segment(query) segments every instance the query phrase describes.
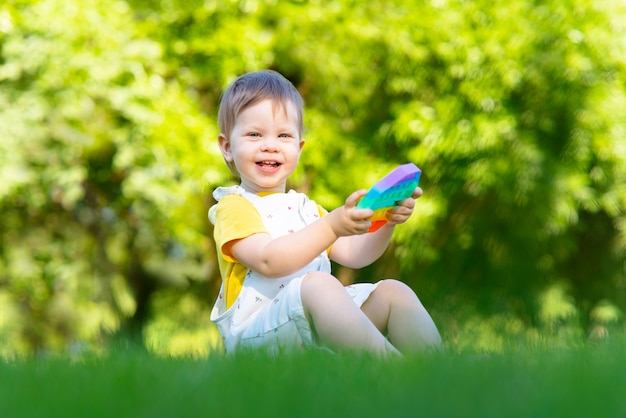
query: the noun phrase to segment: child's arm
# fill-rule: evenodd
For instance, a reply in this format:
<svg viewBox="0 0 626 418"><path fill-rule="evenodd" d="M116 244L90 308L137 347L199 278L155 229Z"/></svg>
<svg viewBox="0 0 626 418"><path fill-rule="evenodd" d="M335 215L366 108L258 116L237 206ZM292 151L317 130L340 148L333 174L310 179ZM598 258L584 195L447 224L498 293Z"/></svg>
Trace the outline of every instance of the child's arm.
<svg viewBox="0 0 626 418"><path fill-rule="evenodd" d="M417 187L411 197L399 202L390 212L387 220L388 222L375 232L360 235L346 236L338 239L332 248L330 258L340 264L352 268L362 268L374 262L383 254L387 247L393 234L396 225L406 222L410 217L415 206L415 200L422 195L422 189Z"/></svg>
<svg viewBox="0 0 626 418"><path fill-rule="evenodd" d="M371 209L356 209L357 202L367 191L361 190L350 195L346 200L345 205L334 210L319 220L296 232L274 239L270 235L265 233L255 234L243 239L235 241L229 244L230 250L234 257L249 268L267 277L281 277L297 271L305 266L338 240L338 238L352 235L365 234L371 225L369 218L374 215Z"/></svg>

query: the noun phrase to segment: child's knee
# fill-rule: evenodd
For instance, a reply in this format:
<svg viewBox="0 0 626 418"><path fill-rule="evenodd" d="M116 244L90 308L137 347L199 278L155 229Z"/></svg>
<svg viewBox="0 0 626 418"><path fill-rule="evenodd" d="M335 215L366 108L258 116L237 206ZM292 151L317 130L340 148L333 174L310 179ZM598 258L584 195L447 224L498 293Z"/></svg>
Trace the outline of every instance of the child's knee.
<svg viewBox="0 0 626 418"><path fill-rule="evenodd" d="M336 278L330 274L323 272L315 271L317 272L311 272L305 275L302 279L301 290L302 288L311 289L341 288L343 286Z"/></svg>
<svg viewBox="0 0 626 418"><path fill-rule="evenodd" d="M343 286L335 277L330 274L322 272L312 272L307 274L303 277L300 290L302 299L304 304L307 305L307 301L314 300L318 301L322 298L328 298L340 292L345 292Z"/></svg>
<svg viewBox="0 0 626 418"><path fill-rule="evenodd" d="M397 293L401 294L406 293L414 293L410 287L404 283L398 280L394 279L385 279L381 280L377 288L382 290L385 292Z"/></svg>
<svg viewBox="0 0 626 418"><path fill-rule="evenodd" d="M384 295L384 297L391 301L410 300L419 301L415 292L405 283L395 279L385 279L380 282L375 291L380 294Z"/></svg>

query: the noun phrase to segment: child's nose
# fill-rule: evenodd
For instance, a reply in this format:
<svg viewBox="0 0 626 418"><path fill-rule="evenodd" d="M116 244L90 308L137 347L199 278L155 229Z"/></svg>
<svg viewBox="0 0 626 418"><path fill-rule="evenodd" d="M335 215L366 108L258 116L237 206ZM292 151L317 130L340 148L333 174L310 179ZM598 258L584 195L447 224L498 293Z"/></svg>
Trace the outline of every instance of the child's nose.
<svg viewBox="0 0 626 418"><path fill-rule="evenodd" d="M269 137L264 137L264 139L262 142L262 151L271 152L275 152L279 151L280 147L280 142L277 138Z"/></svg>

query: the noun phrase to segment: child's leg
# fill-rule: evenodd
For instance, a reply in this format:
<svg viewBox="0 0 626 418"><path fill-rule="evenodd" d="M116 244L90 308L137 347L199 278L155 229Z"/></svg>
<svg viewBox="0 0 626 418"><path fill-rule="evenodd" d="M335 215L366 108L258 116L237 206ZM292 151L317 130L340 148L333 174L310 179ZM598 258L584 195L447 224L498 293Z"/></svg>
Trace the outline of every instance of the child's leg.
<svg viewBox="0 0 626 418"><path fill-rule="evenodd" d="M322 344L332 348L339 349L343 348L365 350L385 355L399 353L354 302L345 290L342 284L330 274L320 272L308 273L303 279L300 291L304 310L312 325L314 331Z"/></svg>
<svg viewBox="0 0 626 418"><path fill-rule="evenodd" d="M393 345L401 352L405 353L414 352L430 348L438 348L441 344L441 337L432 319L412 289L402 282L395 280L382 280L361 308L367 316L382 333L386 334Z"/></svg>

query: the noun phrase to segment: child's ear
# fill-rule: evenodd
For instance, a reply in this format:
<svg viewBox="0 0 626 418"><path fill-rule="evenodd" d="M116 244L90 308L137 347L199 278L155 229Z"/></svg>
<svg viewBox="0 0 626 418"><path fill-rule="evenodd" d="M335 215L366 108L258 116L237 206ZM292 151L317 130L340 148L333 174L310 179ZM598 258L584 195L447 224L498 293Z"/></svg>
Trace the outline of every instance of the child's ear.
<svg viewBox="0 0 626 418"><path fill-rule="evenodd" d="M223 156L225 162L233 175L240 176L239 175L234 163L234 157L233 157L231 144L227 137L224 134L220 133L218 137L218 144Z"/></svg>
<svg viewBox="0 0 626 418"><path fill-rule="evenodd" d="M300 151L301 152L304 146L306 141L305 141L303 137L300 141L299 147Z"/></svg>
<svg viewBox="0 0 626 418"><path fill-rule="evenodd" d="M232 162L233 160L232 152L230 142L222 132L218 136L218 144L221 151L226 162Z"/></svg>

